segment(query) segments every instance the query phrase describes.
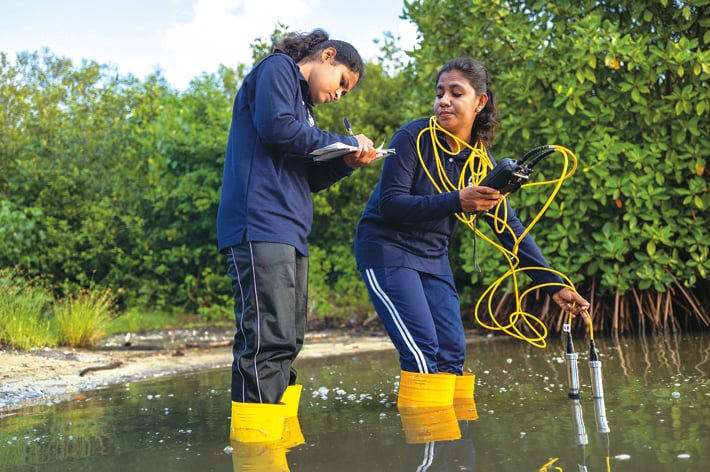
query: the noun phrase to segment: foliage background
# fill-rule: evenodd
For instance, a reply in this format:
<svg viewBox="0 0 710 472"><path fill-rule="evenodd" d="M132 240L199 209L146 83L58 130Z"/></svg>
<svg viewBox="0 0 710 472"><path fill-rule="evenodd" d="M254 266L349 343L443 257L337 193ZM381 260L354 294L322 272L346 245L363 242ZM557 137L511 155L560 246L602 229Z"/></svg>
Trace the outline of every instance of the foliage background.
<svg viewBox="0 0 710 472"><path fill-rule="evenodd" d="M383 36L381 57L368 65L365 79L345 101L316 109L319 126L338 131L346 114L356 129L377 141L388 140L403 122L432 113L435 72L450 58L468 54L487 63L502 115L500 130L491 150L496 157L515 157L540 144L560 144L575 151L581 166L533 233L553 266L567 274L591 302L597 330L621 332L707 327L710 323L708 242L710 238L709 152L710 1L590 1L572 2L520 1L417 0L406 2L402 16L419 26L418 46L412 51L400 51L396 37ZM170 312L178 322L186 314L196 314L208 322L232 317L230 286L216 248L215 220L232 101L250 64L196 77L184 93L171 89L158 71L143 81L92 61L75 64L44 50L19 54L15 59L0 54L0 265L43 280L58 298L89 289L110 289L117 295L118 309ZM380 172L381 163L365 168L314 198L316 216L311 237L310 307L312 319L358 325L373 314L351 252L355 225ZM460 230L450 248L466 320L471 322L471 307L484 288L501 273L501 262L490 249L479 246L480 273L474 271L470 231ZM524 221L537 210L545 195L528 191L515 194L512 201ZM254 40L254 62L265 54L272 40L288 29L278 24L271 38ZM547 162L536 174L554 173Z"/></svg>

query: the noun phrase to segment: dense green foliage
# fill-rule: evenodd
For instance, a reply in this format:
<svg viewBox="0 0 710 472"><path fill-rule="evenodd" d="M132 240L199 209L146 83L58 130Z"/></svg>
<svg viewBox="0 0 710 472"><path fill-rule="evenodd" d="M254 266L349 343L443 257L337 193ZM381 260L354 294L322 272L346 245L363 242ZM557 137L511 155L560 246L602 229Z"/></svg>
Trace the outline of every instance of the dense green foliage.
<svg viewBox="0 0 710 472"><path fill-rule="evenodd" d="M492 152L503 157L514 157L539 144L558 144L572 149L580 160L580 169L567 184L533 234L555 267L566 273L588 293L599 294L597 311L610 310L613 329L620 329L629 312L651 318L654 325L677 304L679 315L692 311L706 327L710 318L700 301L709 290L710 198L707 163L710 145L710 97L708 83L710 76L710 1L636 1L609 2L588 0L580 2L514 1L472 2L468 0L422 0L406 2L407 17L419 26L420 39L411 72L418 90L425 90L443 61L466 53L487 63L502 115L501 127ZM539 208L543 195L523 191L512 200L524 220ZM499 260L484 260L482 273L494 278L500 273ZM626 311L604 296L629 297ZM465 261L472 259L470 245L460 252ZM549 178L553 171L540 166Z"/></svg>
<svg viewBox="0 0 710 472"><path fill-rule="evenodd" d="M214 217L232 92L236 87L235 71L222 70L219 77L196 78L187 92L177 95L158 74L141 83L133 77L119 77L115 71L91 62L75 68L70 62L45 52L19 55L14 66L3 56L0 71L2 98L0 165L0 220L5 244L0 251L0 264L4 267L19 266L32 276L40 275L60 293L59 287L111 287L120 294L122 307L140 305L164 309L181 308L198 295L216 268Z"/></svg>
<svg viewBox="0 0 710 472"><path fill-rule="evenodd" d="M557 144L573 149L581 165L533 233L554 267L566 273L591 300L601 327L622 331L634 329L648 318L654 328L668 327L668 313L693 313L688 326L707 325L710 266L708 255L710 194L708 187L710 40L710 1L601 2L591 1L563 4L541 1L418 0L405 3L404 15L419 27L419 42L404 64L395 38L384 38L381 61L369 64L363 82L343 102L315 108L319 126L338 132L347 114L355 130L380 141L389 139L400 124L412 118L432 115L435 73L446 60L466 53L487 63L502 115L501 128L491 150L496 157L515 157L538 144ZM142 81L91 61L77 65L46 51L20 54L15 61L0 54L0 238L0 267L18 267L31 277L40 276L57 296L68 296L83 289L111 288L119 297L119 309L142 309L198 314L209 320L231 318L231 294L222 259L216 252L215 220L232 102L248 65L195 78L186 92L172 90L158 72ZM353 230L382 166L378 162L313 197L316 216L311 237L310 314L317 318L364 320L372 310L352 256ZM450 248L463 303L470 306L485 286L500 275L501 261L479 243L481 273L474 272L471 233L462 229ZM513 195L513 204L525 221L539 208L544 195L532 190ZM271 41L255 40L254 61L265 54ZM543 164L535 176L552 174L557 161ZM288 29L279 24L271 40Z"/></svg>

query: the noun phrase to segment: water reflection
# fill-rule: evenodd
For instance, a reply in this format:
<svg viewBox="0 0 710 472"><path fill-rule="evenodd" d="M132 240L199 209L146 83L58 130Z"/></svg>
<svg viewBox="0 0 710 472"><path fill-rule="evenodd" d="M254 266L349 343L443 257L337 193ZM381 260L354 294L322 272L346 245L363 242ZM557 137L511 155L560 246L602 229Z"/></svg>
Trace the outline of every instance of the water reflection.
<svg viewBox="0 0 710 472"><path fill-rule="evenodd" d="M461 433L453 405L446 407L398 407L406 444L418 444L435 442L440 441L453 441L461 438Z"/></svg>
<svg viewBox="0 0 710 472"><path fill-rule="evenodd" d="M469 421L463 421L457 423L454 416L454 424L450 423L450 418L441 418L447 426L443 427L435 427L437 433L442 433L438 438L436 434L426 437L419 436L420 431L418 427L413 430L402 420L405 431L407 445L405 449L404 459L399 470L406 471L424 471L475 470L475 450L472 438L468 434Z"/></svg>
<svg viewBox="0 0 710 472"><path fill-rule="evenodd" d="M230 445L234 472L289 472L289 468L286 456L289 450L304 443L305 439L302 432L298 416L290 416L284 419L283 433L281 439L267 442L241 442L230 438Z"/></svg>
<svg viewBox="0 0 710 472"><path fill-rule="evenodd" d="M570 399L563 340L552 341L544 351L513 340L480 340L470 345L465 368L476 374L475 403L442 412L445 419L420 418L414 421L396 407L399 367L395 355L380 353L325 359L304 360L299 366L299 377L304 386L298 418L301 438L277 451L242 450L229 442L230 400L227 369L130 384L122 387L86 393L83 400L23 409L0 418L0 470L7 471L209 471L269 470L270 464L293 472L330 471L430 470L521 471L553 470L624 471L692 471L710 469L710 451L708 440L710 385L707 376L710 334L668 338L597 340L598 358L603 364L605 419L610 432L604 432L600 403L594 397L589 370L580 367L579 399ZM589 353L579 350L580 366L589 361ZM445 422L453 428L438 431Z"/></svg>
<svg viewBox="0 0 710 472"><path fill-rule="evenodd" d="M708 342L708 335L699 335L692 337L684 337L680 335L672 335L662 338L632 338L610 339L610 354L616 354L625 377L630 379L642 376L645 382L649 382L655 372L662 368L670 376L678 376L685 375L688 366L692 366L694 370L698 373L697 380L705 380L708 376L708 368L710 360L710 342ZM636 349L629 349L632 345Z"/></svg>
<svg viewBox="0 0 710 472"><path fill-rule="evenodd" d="M573 398L569 400L573 430L574 443L577 448L577 459L576 470L583 472L588 471L587 462L587 447L589 443L588 436L583 413L583 406L580 398ZM604 461L605 467L603 470L610 471L610 447L609 428L605 417L602 415L604 410L600 406L599 402L604 400L600 397L594 397L594 410L597 427L597 433L599 433L604 447ZM541 467L540 471L562 470L557 463L559 458L555 457Z"/></svg>

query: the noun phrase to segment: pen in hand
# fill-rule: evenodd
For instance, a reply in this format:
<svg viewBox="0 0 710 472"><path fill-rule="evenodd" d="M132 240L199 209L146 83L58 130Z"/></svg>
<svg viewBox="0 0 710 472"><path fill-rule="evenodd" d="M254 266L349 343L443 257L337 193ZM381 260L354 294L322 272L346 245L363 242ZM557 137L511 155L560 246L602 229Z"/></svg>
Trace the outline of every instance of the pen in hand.
<svg viewBox="0 0 710 472"><path fill-rule="evenodd" d="M347 116L345 117L344 118L344 124L347 131L349 135L354 136L354 134Z"/></svg>

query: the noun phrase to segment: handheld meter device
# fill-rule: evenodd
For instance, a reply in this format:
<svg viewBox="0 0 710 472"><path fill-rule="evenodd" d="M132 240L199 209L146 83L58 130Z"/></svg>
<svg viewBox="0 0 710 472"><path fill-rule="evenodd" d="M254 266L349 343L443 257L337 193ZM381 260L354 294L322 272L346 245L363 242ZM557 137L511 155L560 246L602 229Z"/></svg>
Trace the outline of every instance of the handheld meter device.
<svg viewBox="0 0 710 472"><path fill-rule="evenodd" d="M496 166L491 170L478 185L487 186L498 190L505 195L509 194L519 189L523 184L527 182L533 171L533 167L544 157L554 152L554 147L549 145L544 145L532 149L524 154L518 161L510 158L505 158L498 162ZM529 159L531 159L529 163L525 163Z"/></svg>

